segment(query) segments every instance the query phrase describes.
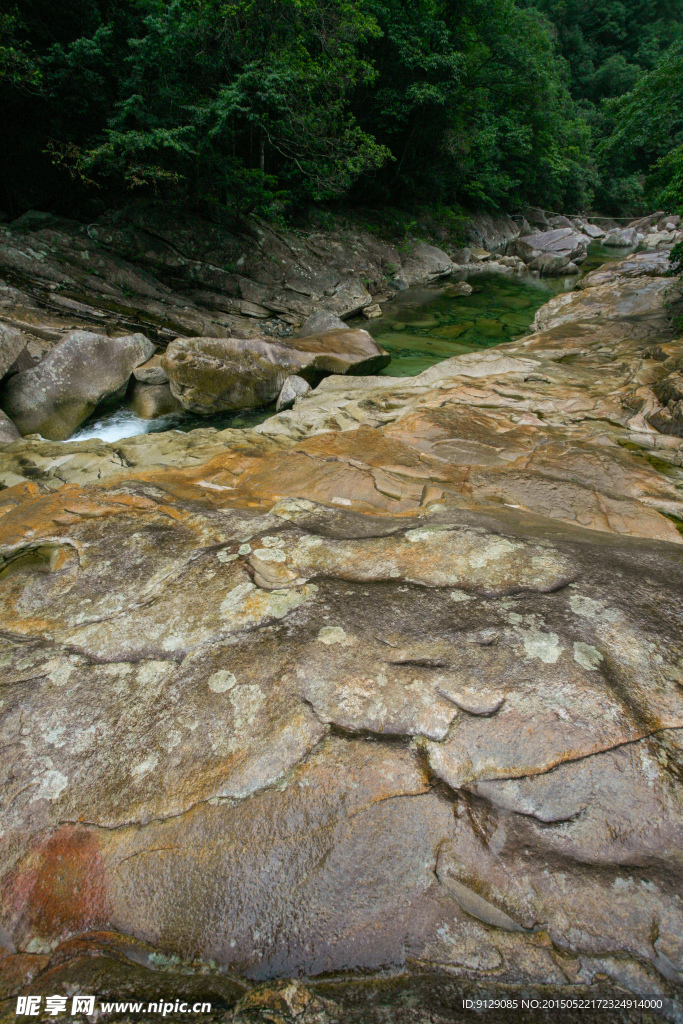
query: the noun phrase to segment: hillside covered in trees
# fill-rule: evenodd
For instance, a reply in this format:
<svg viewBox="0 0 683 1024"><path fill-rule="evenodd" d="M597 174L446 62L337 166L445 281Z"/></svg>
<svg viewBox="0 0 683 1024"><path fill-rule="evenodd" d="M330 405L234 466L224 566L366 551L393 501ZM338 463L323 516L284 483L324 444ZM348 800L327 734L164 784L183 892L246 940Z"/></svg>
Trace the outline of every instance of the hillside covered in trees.
<svg viewBox="0 0 683 1024"><path fill-rule="evenodd" d="M141 196L179 203L222 217L254 212L271 219L285 219L315 203L443 209L512 209L531 203L569 213L592 208L611 215L635 216L650 207L683 208L683 0L411 0L166 0L20 0L0 18L0 101L10 144L0 157L0 210L12 218L32 207L88 217Z"/></svg>

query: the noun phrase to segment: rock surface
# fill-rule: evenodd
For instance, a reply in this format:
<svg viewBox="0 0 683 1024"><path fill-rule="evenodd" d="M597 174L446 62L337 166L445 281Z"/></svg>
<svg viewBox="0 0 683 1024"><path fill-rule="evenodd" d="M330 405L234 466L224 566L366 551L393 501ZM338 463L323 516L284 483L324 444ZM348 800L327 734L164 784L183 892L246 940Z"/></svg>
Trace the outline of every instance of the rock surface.
<svg viewBox="0 0 683 1024"><path fill-rule="evenodd" d="M444 251L435 246L427 244L421 244L414 247L405 260L401 269L394 277L394 282L406 288L419 283L430 282L451 274L455 268L454 263Z"/></svg>
<svg viewBox="0 0 683 1024"><path fill-rule="evenodd" d="M178 339L169 345L161 361L170 382L171 391L185 409L202 414L222 411L254 408L268 404L277 398L288 376L295 374L317 383L325 374L357 374L377 372L389 364L390 357L374 340L369 333L361 329L352 330L345 326L340 330L334 329L278 343L253 339L245 340L233 338L219 339L190 338Z"/></svg>
<svg viewBox="0 0 683 1024"><path fill-rule="evenodd" d="M59 440L68 438L93 411L101 400L126 386L135 367L147 361L153 355L154 346L144 335L136 334L116 338L84 331L72 331L35 367L12 376L6 381L0 399L0 404L22 434L38 433L47 439Z"/></svg>
<svg viewBox="0 0 683 1024"><path fill-rule="evenodd" d="M296 375L290 375L285 381L276 404L276 412L279 412L294 405L297 398L302 397L310 392L311 388L308 382L301 377Z"/></svg>
<svg viewBox="0 0 683 1024"><path fill-rule="evenodd" d="M166 415L183 412L183 407L179 400L174 396L168 383L162 384L145 384L137 380L128 394L129 406L137 416L143 419L151 420Z"/></svg>
<svg viewBox="0 0 683 1024"><path fill-rule="evenodd" d="M324 999L344 1000L345 971L404 973L416 986L423 971L443 981L568 994L596 990L678 1000L683 984L683 630L682 441L655 430L646 420L673 388L683 350L667 312L680 298L680 282L665 276L666 256L646 254L597 271L538 311L535 333L513 344L448 360L411 379L329 377L305 401L254 429L148 435L117 443L16 441L0 451L1 741L8 758L0 842L0 933L14 958L6 967L15 991L32 973L43 988L97 967L104 988L116 963L138 965L142 984L157 949L207 972L206 988L222 989L240 1022L253 1012L335 1015ZM292 976L328 976L314 991L250 983Z"/></svg>
<svg viewBox="0 0 683 1024"><path fill-rule="evenodd" d="M4 443L13 441L18 439L22 436L14 424L5 413L0 410L0 443Z"/></svg>
<svg viewBox="0 0 683 1024"><path fill-rule="evenodd" d="M506 249L507 254L519 257L533 270L537 270L543 275L548 276L576 272L576 267L571 265L586 258L589 240L584 234L575 230L573 226L565 226L537 232L516 239L509 243Z"/></svg>
<svg viewBox="0 0 683 1024"><path fill-rule="evenodd" d="M27 343L26 338L17 330L6 326L0 322L0 379L2 379L10 368L15 362L25 348Z"/></svg>

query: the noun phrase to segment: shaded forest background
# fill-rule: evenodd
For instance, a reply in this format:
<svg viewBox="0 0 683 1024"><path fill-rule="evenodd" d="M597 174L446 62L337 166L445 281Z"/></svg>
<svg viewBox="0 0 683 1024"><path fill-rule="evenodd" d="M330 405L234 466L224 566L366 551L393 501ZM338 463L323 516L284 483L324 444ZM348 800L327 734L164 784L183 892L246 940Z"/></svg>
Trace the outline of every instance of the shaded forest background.
<svg viewBox="0 0 683 1024"><path fill-rule="evenodd" d="M683 213L683 0L374 0L61 0L18 0L0 13L0 97L5 143L0 160L0 211L13 218L31 207L89 219L136 196L189 207L209 216L231 217L254 213L282 222L316 205L429 209L455 217L465 209L515 210L532 203L565 214L591 210L627 218L656 206Z"/></svg>

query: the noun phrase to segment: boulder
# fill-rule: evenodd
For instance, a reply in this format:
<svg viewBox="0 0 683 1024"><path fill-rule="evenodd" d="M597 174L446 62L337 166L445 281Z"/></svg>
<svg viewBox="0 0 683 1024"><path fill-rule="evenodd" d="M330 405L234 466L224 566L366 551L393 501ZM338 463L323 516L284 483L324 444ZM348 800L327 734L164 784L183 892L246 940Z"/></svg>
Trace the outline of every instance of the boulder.
<svg viewBox="0 0 683 1024"><path fill-rule="evenodd" d="M548 231L538 232L512 241L506 248L507 255L520 257L531 269L536 269L547 275L560 274L573 271L567 269L571 261L577 263L586 258L588 246L588 239L572 227L562 227Z"/></svg>
<svg viewBox="0 0 683 1024"><path fill-rule="evenodd" d="M2 379L17 359L25 349L27 342L26 336L19 331L0 322L0 379Z"/></svg>
<svg viewBox="0 0 683 1024"><path fill-rule="evenodd" d="M449 256L442 250L432 245L419 243L405 260L402 267L394 277L394 283L408 287L420 283L427 283L452 273L455 267Z"/></svg>
<svg viewBox="0 0 683 1024"><path fill-rule="evenodd" d="M18 439L22 436L14 424L5 413L0 410L0 443L8 443Z"/></svg>
<svg viewBox="0 0 683 1024"><path fill-rule="evenodd" d="M549 223L551 227L556 228L566 227L573 228L574 224L570 219L563 215L556 215L549 218Z"/></svg>
<svg viewBox="0 0 683 1024"><path fill-rule="evenodd" d="M536 270L543 276L560 276L564 274L575 274L579 272L578 266L565 255L556 254L548 252L541 252L531 260L527 269Z"/></svg>
<svg viewBox="0 0 683 1024"><path fill-rule="evenodd" d="M652 412L646 417L648 423L661 433L683 438L683 370L679 369L668 374L653 386L653 390L657 398L662 404L663 408Z"/></svg>
<svg viewBox="0 0 683 1024"><path fill-rule="evenodd" d="M649 229L657 224L661 218L665 217L665 211L660 210L644 217L636 219L627 225L627 229L633 229L637 232L644 233Z"/></svg>
<svg viewBox="0 0 683 1024"><path fill-rule="evenodd" d="M292 375L286 378L286 379L276 403L276 412L291 408L294 404L297 398L302 397L307 394L312 390L309 383L301 377L296 375Z"/></svg>
<svg viewBox="0 0 683 1024"><path fill-rule="evenodd" d="M488 250L497 249L504 246L511 240L520 234L520 225L515 219L506 215L476 214L465 223L465 233L467 244L477 246ZM454 254L453 258L456 263L461 263Z"/></svg>
<svg viewBox="0 0 683 1024"><path fill-rule="evenodd" d="M280 393L287 377L293 374L302 376L313 384L328 374L360 374L377 372L389 363L390 357L366 331L344 328L292 339L284 339L279 343L256 339L235 339L179 338L168 346L162 362L169 378L172 393L187 410L202 414L259 407L274 401Z"/></svg>
<svg viewBox="0 0 683 1024"><path fill-rule="evenodd" d="M375 319L382 316L382 307L377 303L364 307L360 314L366 319Z"/></svg>
<svg viewBox="0 0 683 1024"><path fill-rule="evenodd" d="M296 351L274 342L252 339L211 339L199 338L178 338L169 345L162 359L163 365L169 379L171 392L186 410L205 415L217 412L261 407L274 401L280 392L287 376L303 369L308 360Z"/></svg>
<svg viewBox="0 0 683 1024"><path fill-rule="evenodd" d="M528 223L534 227L546 230L550 227L550 223L545 213L542 209L534 207L529 207L524 210L524 215Z"/></svg>
<svg viewBox="0 0 683 1024"><path fill-rule="evenodd" d="M471 247L464 247L453 252L452 259L455 264L459 266L465 266L470 262L471 256Z"/></svg>
<svg viewBox="0 0 683 1024"><path fill-rule="evenodd" d="M168 377L161 361L161 355L157 354L147 361L134 369L133 375L137 381L146 384L162 385L168 382Z"/></svg>
<svg viewBox="0 0 683 1024"><path fill-rule="evenodd" d="M170 386L168 382L160 384L147 384L136 380L129 397L130 406L139 418L150 420L173 413L183 412L183 407L179 400L172 394Z"/></svg>
<svg viewBox="0 0 683 1024"><path fill-rule="evenodd" d="M467 281L458 281L450 284L446 285L442 293L443 294L449 297L466 296L472 294L474 288Z"/></svg>
<svg viewBox="0 0 683 1024"><path fill-rule="evenodd" d="M629 228L613 230L607 234L603 240L603 245L610 247L628 247L635 246L639 240L638 235L639 233L636 228L630 227Z"/></svg>
<svg viewBox="0 0 683 1024"><path fill-rule="evenodd" d="M605 232L597 225L585 222L581 229L587 236L593 240L603 239L605 236Z"/></svg>
<svg viewBox="0 0 683 1024"><path fill-rule="evenodd" d="M0 405L15 423L22 434L36 433L53 440L64 440L70 436L103 399L125 387L135 367L149 359L154 351L154 345L142 334L115 337L83 331L72 331L35 367L15 375L6 382L0 400Z"/></svg>
<svg viewBox="0 0 683 1024"><path fill-rule="evenodd" d="M299 337L305 337L322 334L330 331L334 331L346 329L347 325L342 319L332 312L326 311L321 311L313 314L305 320L297 335Z"/></svg>

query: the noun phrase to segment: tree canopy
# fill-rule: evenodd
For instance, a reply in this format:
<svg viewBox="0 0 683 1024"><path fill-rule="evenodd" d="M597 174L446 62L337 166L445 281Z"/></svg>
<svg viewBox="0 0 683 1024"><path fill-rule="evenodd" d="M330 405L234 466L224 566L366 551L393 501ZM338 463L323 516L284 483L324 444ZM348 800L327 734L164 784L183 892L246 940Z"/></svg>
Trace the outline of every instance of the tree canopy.
<svg viewBox="0 0 683 1024"><path fill-rule="evenodd" d="M195 0L32 0L0 15L0 100L12 143L0 157L0 209L13 216L32 206L66 212L126 202L139 194L235 216L252 211L279 218L312 203L384 204L407 207L512 209L532 203L573 213L597 203L607 212L636 212L655 194L668 206L680 202L683 0L410 0Z"/></svg>

